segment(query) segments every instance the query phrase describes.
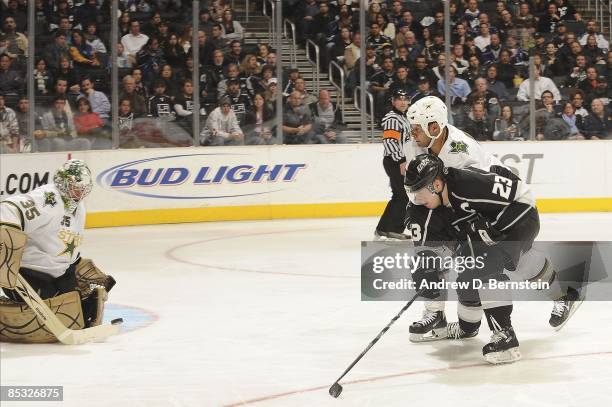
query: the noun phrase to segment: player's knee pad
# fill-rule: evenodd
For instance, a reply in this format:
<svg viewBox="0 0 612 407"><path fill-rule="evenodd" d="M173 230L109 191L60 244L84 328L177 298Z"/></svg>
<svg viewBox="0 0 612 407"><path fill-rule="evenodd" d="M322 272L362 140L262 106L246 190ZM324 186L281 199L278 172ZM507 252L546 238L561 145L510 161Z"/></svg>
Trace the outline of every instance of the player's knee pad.
<svg viewBox="0 0 612 407"><path fill-rule="evenodd" d="M0 287L9 288L14 288L19 270L22 256L27 240L27 235L22 231L15 227L0 226Z"/></svg>
<svg viewBox="0 0 612 407"><path fill-rule="evenodd" d="M38 319L32 309L22 302L16 302L6 298L0 298L0 341L9 342L34 343L48 343L57 342L57 338L51 333L47 329L42 321ZM81 304L81 299L78 291L73 291L45 300L46 305L53 311L64 325L71 329L83 329L85 326Z"/></svg>

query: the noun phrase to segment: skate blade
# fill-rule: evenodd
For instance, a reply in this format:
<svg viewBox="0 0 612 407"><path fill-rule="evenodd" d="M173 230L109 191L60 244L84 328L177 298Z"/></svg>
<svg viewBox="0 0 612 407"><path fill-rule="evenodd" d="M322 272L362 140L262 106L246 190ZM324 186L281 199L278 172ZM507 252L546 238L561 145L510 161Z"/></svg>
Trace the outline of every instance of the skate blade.
<svg viewBox="0 0 612 407"><path fill-rule="evenodd" d="M434 328L433 330L426 333L425 334L411 333L410 334L409 340L414 343L429 342L447 339L447 330L446 326L442 328Z"/></svg>
<svg viewBox="0 0 612 407"><path fill-rule="evenodd" d="M511 348L505 351L499 352L495 352L484 355L484 359L489 363L493 364L497 364L512 363L521 359L521 354L518 347L514 347L516 348Z"/></svg>
<svg viewBox="0 0 612 407"><path fill-rule="evenodd" d="M578 300L574 301L568 316L563 323L556 327L554 327L555 331L557 331L561 330L570 319L582 304L584 302L583 298Z"/></svg>

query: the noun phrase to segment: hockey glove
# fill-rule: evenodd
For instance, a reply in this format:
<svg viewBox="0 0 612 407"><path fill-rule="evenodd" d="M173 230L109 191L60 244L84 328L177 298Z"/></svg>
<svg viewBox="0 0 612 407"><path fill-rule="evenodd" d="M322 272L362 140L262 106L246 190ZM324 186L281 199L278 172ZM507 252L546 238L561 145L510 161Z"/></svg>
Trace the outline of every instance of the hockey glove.
<svg viewBox="0 0 612 407"><path fill-rule="evenodd" d="M492 226L490 224L488 220L482 217L478 217L468 224L468 229L467 231L471 239L475 241L481 241L490 246L495 245L502 239L503 235L502 233L498 231Z"/></svg>
<svg viewBox="0 0 612 407"><path fill-rule="evenodd" d="M417 253L417 256L421 258L419 261L419 267L412 273L412 278L416 285L417 291L422 288L429 286L433 283L437 283L441 282L440 275L443 272L437 266L439 256L434 251L428 250L424 250ZM440 293L440 289L436 288L433 288L424 290L421 296L425 298L432 299L439 297Z"/></svg>

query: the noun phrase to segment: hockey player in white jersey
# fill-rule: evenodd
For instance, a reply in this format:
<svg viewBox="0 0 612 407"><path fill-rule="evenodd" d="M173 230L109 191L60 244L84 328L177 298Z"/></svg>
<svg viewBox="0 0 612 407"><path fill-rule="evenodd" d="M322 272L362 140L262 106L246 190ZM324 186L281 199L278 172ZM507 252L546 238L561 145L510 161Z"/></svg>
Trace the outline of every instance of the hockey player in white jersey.
<svg viewBox="0 0 612 407"><path fill-rule="evenodd" d="M86 215L84 200L93 186L91 172L82 160L67 160L54 174L53 183L39 187L27 194L12 196L0 202L0 238L3 245L3 260L0 266L0 285L5 296L0 303L0 340L22 342L53 342L57 339L33 318L34 314L24 303L15 288L10 274L18 267L19 273L32 287L57 315L63 314L62 318L67 317L72 329L80 329L100 324L107 293L115 283L114 279L100 271L90 260L81 258L80 254ZM5 259L14 258L19 254L21 258L20 265L9 264ZM26 241L25 245L15 245L16 241Z"/></svg>
<svg viewBox="0 0 612 407"><path fill-rule="evenodd" d="M461 130L448 123L448 114L446 106L439 97L429 96L416 101L409 109L407 114L411 127L411 142L404 145L405 155L408 161L420 154L427 153L435 155L441 159L445 166L458 169L473 167L490 172L510 172L497 158L487 151L474 139ZM433 229L445 227L446 223L435 218L447 219L443 208L432 210L410 202L406 217L406 226L410 232L415 245L427 245L427 241L442 240L445 231ZM445 331L447 323L444 311L444 296L438 300L426 302L422 319L413 323L410 328L410 337L413 342L435 339L439 332ZM551 282L555 279L554 271L544 256L532 250L525 258L520 268L514 272L523 279L536 281L540 279ZM562 327L580 304L577 292L571 288L565 296L559 293L555 300L549 323L558 330Z"/></svg>

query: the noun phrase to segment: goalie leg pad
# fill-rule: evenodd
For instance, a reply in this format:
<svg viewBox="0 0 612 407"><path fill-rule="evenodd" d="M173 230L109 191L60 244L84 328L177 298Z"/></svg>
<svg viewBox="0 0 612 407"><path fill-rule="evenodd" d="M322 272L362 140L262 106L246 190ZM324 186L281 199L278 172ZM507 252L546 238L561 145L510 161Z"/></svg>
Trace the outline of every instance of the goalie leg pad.
<svg viewBox="0 0 612 407"><path fill-rule="evenodd" d="M76 266L76 271L77 288L81 293L83 297L91 295L95 291L94 287L104 287L106 292L109 292L115 284L115 281L113 277L104 273L95 265L91 259L82 258Z"/></svg>
<svg viewBox="0 0 612 407"><path fill-rule="evenodd" d="M57 342L57 338L48 330L42 321L37 318L33 310L24 303L20 302L15 302L6 298L0 298L0 342L37 343L50 343ZM77 291L73 291L45 300L45 302L65 326L71 329L82 329L85 327L80 296Z"/></svg>
<svg viewBox="0 0 612 407"><path fill-rule="evenodd" d="M27 240L27 235L22 231L15 227L9 227L2 225L0 228L0 287L9 288L14 288L20 266L23 253Z"/></svg>

